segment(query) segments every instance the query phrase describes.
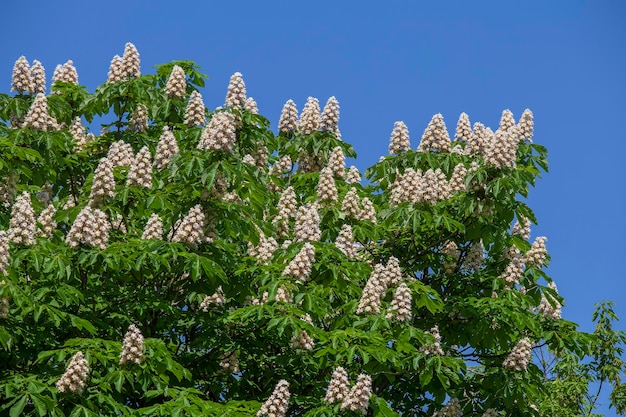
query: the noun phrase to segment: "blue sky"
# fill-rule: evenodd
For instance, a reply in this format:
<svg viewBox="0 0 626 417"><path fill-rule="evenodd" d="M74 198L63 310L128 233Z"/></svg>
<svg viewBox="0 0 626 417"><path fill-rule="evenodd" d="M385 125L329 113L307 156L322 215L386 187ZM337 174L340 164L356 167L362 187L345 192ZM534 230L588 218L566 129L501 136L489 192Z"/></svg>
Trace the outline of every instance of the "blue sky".
<svg viewBox="0 0 626 417"><path fill-rule="evenodd" d="M123 52L125 42L133 42L140 52L143 72L152 72L151 66L178 58L196 61L210 77L202 95L208 107L222 106L230 74L242 71L249 95L257 100L260 111L276 125L283 103L291 97L301 110L308 96L317 96L322 104L333 94L341 104L340 128L344 139L353 144L358 154L357 165L362 171L388 152L388 140L395 121L403 120L409 127L414 148L433 113L442 113L451 133L461 112L469 113L471 123L479 121L496 128L503 109L510 109L518 118L526 107L535 114L535 141L549 148L550 172L541 179L529 200L541 224L533 228L533 236L546 235L552 259L549 271L567 302L564 318L581 323L583 330L592 331L590 318L594 303L604 299L616 301L618 314L626 321L626 275L622 237L626 237L624 218L626 131L623 127L626 113L626 2L620 1L396 1L374 2L212 1L34 1L25 6L14 1L3 6L3 45L0 57L0 91L9 92L12 66L20 55L43 62L49 81L55 66L73 58L81 83L92 90L105 80L112 56Z"/></svg>

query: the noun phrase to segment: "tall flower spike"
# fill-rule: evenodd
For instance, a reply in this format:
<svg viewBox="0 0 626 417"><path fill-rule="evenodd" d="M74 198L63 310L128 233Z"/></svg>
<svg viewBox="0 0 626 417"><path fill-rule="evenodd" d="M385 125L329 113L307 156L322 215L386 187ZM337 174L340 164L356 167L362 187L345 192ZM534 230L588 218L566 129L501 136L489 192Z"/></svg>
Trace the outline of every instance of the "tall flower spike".
<svg viewBox="0 0 626 417"><path fill-rule="evenodd" d="M292 134L296 131L298 124L298 115L296 105L293 100L289 99L284 105L279 119L278 128L279 132L288 134Z"/></svg>
<svg viewBox="0 0 626 417"><path fill-rule="evenodd" d="M370 221L374 223L377 223L376 213L375 208L372 202L368 197L364 197L361 202L362 204L362 209L359 214L358 219L366 221Z"/></svg>
<svg viewBox="0 0 626 417"><path fill-rule="evenodd" d="M321 237L320 218L317 208L318 208L316 204L309 204L299 208L296 215L294 230L295 241L302 241L306 242L319 241Z"/></svg>
<svg viewBox="0 0 626 417"><path fill-rule="evenodd" d="M412 295L410 290L406 283L401 283L397 288L394 295L394 298L387 314L387 318L393 318L399 321L408 321L411 317L411 311Z"/></svg>
<svg viewBox="0 0 626 417"><path fill-rule="evenodd" d="M282 272L282 276L291 276L297 279L298 282L304 282L310 275L312 270L312 266L315 261L315 247L307 242L293 259Z"/></svg>
<svg viewBox="0 0 626 417"><path fill-rule="evenodd" d="M191 94L185 112L185 117L184 124L188 126L199 126L204 125L206 121L205 108L203 100L201 94L197 91L194 90Z"/></svg>
<svg viewBox="0 0 626 417"><path fill-rule="evenodd" d="M344 197L342 204L342 210L345 215L349 217L359 218L361 213L360 204L360 199L358 195L355 187L352 187Z"/></svg>
<svg viewBox="0 0 626 417"><path fill-rule="evenodd" d="M111 61L108 73L107 83L114 83L118 82L123 81L125 76L124 73L124 68L123 59L119 55L115 55Z"/></svg>
<svg viewBox="0 0 626 417"><path fill-rule="evenodd" d="M129 119L129 126L130 130L142 133L145 133L148 127L148 109L143 103L139 103L135 108Z"/></svg>
<svg viewBox="0 0 626 417"><path fill-rule="evenodd" d="M323 131L334 133L338 130L339 110L339 104L337 100L333 95L328 100L321 114L320 119L320 130Z"/></svg>
<svg viewBox="0 0 626 417"><path fill-rule="evenodd" d="M361 374L357 377L357 381L348 394L346 399L342 402L341 409L346 409L366 414L369 407L369 401L372 394L372 380L371 376L365 374Z"/></svg>
<svg viewBox="0 0 626 417"><path fill-rule="evenodd" d="M307 135L319 130L320 124L320 108L318 99L313 97L309 97L303 109L299 122L299 129L302 134Z"/></svg>
<svg viewBox="0 0 626 417"><path fill-rule="evenodd" d="M155 239L159 239L159 240L163 238L163 222L161 218L158 214L152 214L148 220L141 238L143 240Z"/></svg>
<svg viewBox="0 0 626 417"><path fill-rule="evenodd" d="M320 171L317 192L318 200L321 202L325 202L332 203L337 202L338 198L338 194L337 189L333 175L333 170L329 167L325 167Z"/></svg>
<svg viewBox="0 0 626 417"><path fill-rule="evenodd" d="M330 167L332 171L334 176L338 178L345 178L346 173L345 172L345 156L341 147L337 145L331 152L329 156L328 163L328 167Z"/></svg>
<svg viewBox="0 0 626 417"><path fill-rule="evenodd" d="M21 94L29 94L33 89L33 84L31 76L30 66L25 56L21 56L15 63L13 69L12 78L11 91L15 91Z"/></svg>
<svg viewBox="0 0 626 417"><path fill-rule="evenodd" d="M144 338L140 330L133 324L131 324L124 338L119 364L122 365L128 363L134 363L139 364L142 362L143 358Z"/></svg>
<svg viewBox="0 0 626 417"><path fill-rule="evenodd" d="M244 109L248 111L253 114L258 114L258 106L256 101L252 97L248 97L245 102L244 107Z"/></svg>
<svg viewBox="0 0 626 417"><path fill-rule="evenodd" d="M527 368L531 358L532 350L532 344L528 338L522 338L516 345L504 361L502 365L504 368L515 371L525 371Z"/></svg>
<svg viewBox="0 0 626 417"><path fill-rule="evenodd" d="M166 83L165 90L166 93L169 97L179 99L184 97L186 93L186 88L187 86L185 73L183 68L175 64Z"/></svg>
<svg viewBox="0 0 626 417"><path fill-rule="evenodd" d="M232 152L236 137L236 131L235 118L232 113L224 112L217 113L214 113L209 123L202 132L199 142L197 146L199 149L212 150L221 150L229 152Z"/></svg>
<svg viewBox="0 0 626 417"><path fill-rule="evenodd" d="M67 244L71 247L76 247L81 243L103 249L107 247L111 225L106 214L98 209L93 209L89 206L84 207L74 221L65 239Z"/></svg>
<svg viewBox="0 0 626 417"><path fill-rule="evenodd" d="M213 294L209 296L207 294L204 298L199 307L203 312L207 312L214 306L218 306L223 305L226 301L223 291L222 287L220 285Z"/></svg>
<svg viewBox="0 0 626 417"><path fill-rule="evenodd" d="M454 140L458 142L469 142L472 131L471 130L471 126L469 118L467 114L462 112L457 123Z"/></svg>
<svg viewBox="0 0 626 417"><path fill-rule="evenodd" d="M536 238L532 245L530 250L525 254L524 259L526 264L534 266L539 268L544 265L547 257L547 251L545 243L547 239L544 235Z"/></svg>
<svg viewBox="0 0 626 417"><path fill-rule="evenodd" d="M523 239L527 240L530 238L531 228L531 224L529 219L520 216L513 226L512 235L519 234Z"/></svg>
<svg viewBox="0 0 626 417"><path fill-rule="evenodd" d="M10 256L9 249L10 249L9 242L10 242L9 238L9 234L4 230L0 230L0 273L4 275L8 273L7 269L9 265L10 259L9 254Z"/></svg>
<svg viewBox="0 0 626 417"><path fill-rule="evenodd" d="M453 172L449 181L449 185L450 193L453 194L456 192L465 190L465 183L464 181L468 171L466 167L465 167L463 163L458 163L460 164L455 165Z"/></svg>
<svg viewBox="0 0 626 417"><path fill-rule="evenodd" d="M12 208L9 229L9 238L13 243L21 245L31 245L35 243L36 223L35 213L31 204L31 197L29 193L25 191L17 197L16 201Z"/></svg>
<svg viewBox="0 0 626 417"><path fill-rule="evenodd" d="M107 155L107 159L110 160L114 167L121 166L130 166L133 162L134 158L134 154L131 145L127 143L122 140L112 143L108 150Z"/></svg>
<svg viewBox="0 0 626 417"><path fill-rule="evenodd" d="M244 108L246 101L246 88L242 76L241 72L236 72L231 76L229 84L225 101L225 107Z"/></svg>
<svg viewBox="0 0 626 417"><path fill-rule="evenodd" d="M76 394L80 394L84 391L89 372L89 365L82 352L78 351L71 359L67 367L65 372L59 380L55 384L58 391L62 393L69 392Z"/></svg>
<svg viewBox="0 0 626 417"><path fill-rule="evenodd" d="M467 141L467 144L465 148L465 153L469 155L472 154L482 154L483 152L484 144L486 136L485 127L483 124L477 122L473 124L473 129Z"/></svg>
<svg viewBox="0 0 626 417"><path fill-rule="evenodd" d="M410 143L409 132L407 127L405 123L401 121L396 121L393 128L390 138L389 150L390 154L399 154L406 151L410 149Z"/></svg>
<svg viewBox="0 0 626 417"><path fill-rule="evenodd" d="M55 130L58 128L58 123L53 117L49 115L48 110L47 97L42 93L38 93L35 98L28 111L24 120L23 126L38 130L46 131Z"/></svg>
<svg viewBox="0 0 626 417"><path fill-rule="evenodd" d="M41 93L45 94L46 88L46 79L45 70L41 62L37 60L34 60L30 72L32 84L32 88L31 92L34 94Z"/></svg>
<svg viewBox="0 0 626 417"><path fill-rule="evenodd" d="M346 400L350 389L348 375L344 368L339 365L333 372L326 392L324 400L329 403L335 403L342 402Z"/></svg>
<svg viewBox="0 0 626 417"><path fill-rule="evenodd" d="M494 133L487 129L485 131L485 139L483 143L483 156L487 164L498 168L511 167L515 167L516 163L516 156L517 148L519 143L518 139L518 135L514 124L512 128L506 129L499 129Z"/></svg>
<svg viewBox="0 0 626 417"><path fill-rule="evenodd" d="M68 60L65 64L56 66L52 79L52 83L57 81L69 83L73 84L78 85L78 76L77 71L73 64L73 60Z"/></svg>
<svg viewBox="0 0 626 417"><path fill-rule="evenodd" d="M122 70L123 78L135 77L136 78L141 75L140 68L140 63L139 54L134 44L129 42L125 44L125 48L122 59Z"/></svg>
<svg viewBox="0 0 626 417"><path fill-rule="evenodd" d="M429 334L434 337L434 343L425 344L421 347L421 351L426 355L443 355L444 353L441 347L441 337L438 326L435 326L429 330L431 331L425 332L425 333Z"/></svg>
<svg viewBox="0 0 626 417"><path fill-rule="evenodd" d="M179 148L176 139L171 131L170 131L168 126L164 126L162 133L160 137L157 145L155 158L154 162L154 166L158 169L163 169L167 167L171 159L174 155L178 154Z"/></svg>
<svg viewBox="0 0 626 417"><path fill-rule="evenodd" d="M506 131L516 125L513 114L510 110L507 109L502 112L501 120L500 118L499 130L504 131Z"/></svg>
<svg viewBox="0 0 626 417"><path fill-rule="evenodd" d="M552 295L546 291L542 291L541 301L538 310L543 316L551 319L556 320L560 319L562 314L561 309L562 306L556 298ZM557 286L554 282L550 282L549 286L554 292L558 294Z"/></svg>
<svg viewBox="0 0 626 417"><path fill-rule="evenodd" d="M518 126L520 136L527 141L532 143L534 128L533 114L531 110L525 109L519 121Z"/></svg>
<svg viewBox="0 0 626 417"><path fill-rule="evenodd" d="M90 194L90 206L95 207L102 206L106 199L114 196L115 186L115 181L113 171L113 163L107 158L102 158L99 162L94 173L93 182Z"/></svg>
<svg viewBox="0 0 626 417"><path fill-rule="evenodd" d="M143 146L137 154L131 166L127 179L127 185L135 185L140 187L151 188L152 186L152 170L151 153L147 146Z"/></svg>
<svg viewBox="0 0 626 417"><path fill-rule="evenodd" d="M288 404L290 396L289 387L289 383L285 380L280 380L275 387L273 392L267 400L263 404L255 416L260 417L285 417L288 409Z"/></svg>
<svg viewBox="0 0 626 417"><path fill-rule="evenodd" d="M201 205L198 204L191 208L188 214L185 216L176 229L171 241L185 243L192 245L195 245L206 240L203 230L205 218L205 215Z"/></svg>
<svg viewBox="0 0 626 417"><path fill-rule="evenodd" d="M361 182L361 175L357 167L355 166L351 166L348 171L348 173L346 177L346 182L350 184L357 183Z"/></svg>
<svg viewBox="0 0 626 417"><path fill-rule="evenodd" d="M87 142L87 138L83 124L80 116L77 116L72 122L69 128L69 131L73 138L75 142L75 147L77 151L82 151Z"/></svg>
<svg viewBox="0 0 626 417"><path fill-rule="evenodd" d="M422 138L418 147L418 151L425 152L437 151L448 152L450 151L450 139L442 114L435 114L432 118L424 132Z"/></svg>
<svg viewBox="0 0 626 417"><path fill-rule="evenodd" d="M365 286L356 311L357 315L362 313L374 315L378 314L380 310L381 299L387 289L387 285L385 277L385 266L381 264L376 264L373 271L371 273Z"/></svg>
<svg viewBox="0 0 626 417"><path fill-rule="evenodd" d="M335 245L338 249L342 251L349 259L354 259L357 254L357 249L354 243L353 236L352 227L348 224L344 224L341 229L336 240Z"/></svg>

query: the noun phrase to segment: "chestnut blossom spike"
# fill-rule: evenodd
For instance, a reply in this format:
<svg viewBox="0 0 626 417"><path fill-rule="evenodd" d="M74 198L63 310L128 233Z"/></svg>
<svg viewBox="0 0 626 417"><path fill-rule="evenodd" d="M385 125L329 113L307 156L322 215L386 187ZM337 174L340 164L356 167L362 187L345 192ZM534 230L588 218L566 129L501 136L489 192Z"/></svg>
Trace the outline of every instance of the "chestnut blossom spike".
<svg viewBox="0 0 626 417"><path fill-rule="evenodd" d="M124 72L124 66L123 59L119 55L115 55L112 59L110 65L107 79L107 83L114 83L118 82L123 81L125 77Z"/></svg>
<svg viewBox="0 0 626 417"><path fill-rule="evenodd" d="M73 223L65 239L67 244L71 247L76 247L81 243L87 245L97 247L104 250L108 244L109 236L111 225L106 214L98 209L94 209L88 205L80 211Z"/></svg>
<svg viewBox="0 0 626 417"><path fill-rule="evenodd" d="M30 194L25 190L20 196L18 196L12 208L8 232L10 241L19 245L33 245L35 242L36 226L36 220L35 213L32 207Z"/></svg>
<svg viewBox="0 0 626 417"><path fill-rule="evenodd" d="M334 147L329 156L328 163L328 167L332 170L333 174L336 178L345 178L346 175L345 170L345 156L341 147L337 146L338 147Z"/></svg>
<svg viewBox="0 0 626 417"><path fill-rule="evenodd" d="M483 154L484 150L484 144L486 140L487 135L485 126L483 124L476 122L473 126L472 132L467 140L467 144L463 152L468 155L478 155Z"/></svg>
<svg viewBox="0 0 626 417"><path fill-rule="evenodd" d="M469 142L472 132L469 117L466 113L460 113L459 119L457 123L455 134L454 141L459 142Z"/></svg>
<svg viewBox="0 0 626 417"><path fill-rule="evenodd" d="M62 377L55 383L57 390L61 393L70 392L76 394L80 394L84 391L89 373L89 366L88 362L81 351L78 351L71 359Z"/></svg>
<svg viewBox="0 0 626 417"><path fill-rule="evenodd" d="M36 130L49 131L58 129L58 122L49 114L48 109L47 97L42 93L38 93L31 105L24 119L23 127L28 127Z"/></svg>
<svg viewBox="0 0 626 417"><path fill-rule="evenodd" d="M424 132L417 150L423 152L430 152L435 151L446 152L450 152L450 139L442 114L435 114L432 118Z"/></svg>
<svg viewBox="0 0 626 417"><path fill-rule="evenodd" d="M518 126L519 136L528 142L532 144L532 140L534 131L534 127L533 114L531 110L525 109L519 121Z"/></svg>
<svg viewBox="0 0 626 417"><path fill-rule="evenodd" d="M284 104L279 120L278 127L279 132L290 134L294 133L298 126L298 114L295 102L290 99Z"/></svg>
<svg viewBox="0 0 626 417"><path fill-rule="evenodd" d="M465 178L468 172L467 168L465 167L463 163L458 163L460 164L455 165L453 172L449 181L449 185L450 195L460 191L465 191Z"/></svg>
<svg viewBox="0 0 626 417"><path fill-rule="evenodd" d="M119 141L112 143L108 150L106 158L112 163L113 167L122 166L126 166L130 167L134 160L134 153L131 145L127 143L120 139Z"/></svg>
<svg viewBox="0 0 626 417"><path fill-rule="evenodd" d="M76 116L72 122L68 130L72 136L75 142L75 149L78 151L82 151L87 143L88 141L84 126L83 127L82 121L80 116Z"/></svg>
<svg viewBox="0 0 626 417"><path fill-rule="evenodd" d="M320 221L320 217L318 212L318 208L316 204L307 204L299 208L296 214L294 230L294 236L296 241L308 242L319 241L321 237Z"/></svg>
<svg viewBox="0 0 626 417"><path fill-rule="evenodd" d="M293 259L282 272L282 276L291 276L297 279L297 282L305 282L311 273L313 264L315 261L315 247L311 244L307 242Z"/></svg>
<svg viewBox="0 0 626 417"><path fill-rule="evenodd" d="M520 235L523 239L527 240L530 238L531 228L531 224L529 219L520 216L513 226L512 235Z"/></svg>
<svg viewBox="0 0 626 417"><path fill-rule="evenodd" d="M183 98L186 94L187 85L186 80L186 76L183 68L177 65L174 65L170 75L166 83L165 87L165 91L168 97L178 99Z"/></svg>
<svg viewBox="0 0 626 417"><path fill-rule="evenodd" d="M349 217L359 218L361 214L361 210L360 206L361 202L355 187L352 187L344 197L342 204L342 210L345 215Z"/></svg>
<svg viewBox="0 0 626 417"><path fill-rule="evenodd" d="M220 359L219 365L222 371L229 373L234 373L239 372L239 361L238 356L236 351L231 351L224 354Z"/></svg>
<svg viewBox="0 0 626 417"><path fill-rule="evenodd" d="M347 398L350 390L350 386L347 372L343 367L339 366L333 371L325 396L324 401L331 403L339 403L345 401Z"/></svg>
<svg viewBox="0 0 626 417"><path fill-rule="evenodd" d="M524 260L527 265L533 266L539 268L545 264L547 256L547 251L545 243L548 239L544 236L536 237L531 247L526 253L524 257Z"/></svg>
<svg viewBox="0 0 626 417"><path fill-rule="evenodd" d="M7 276L8 271L7 269L9 265L10 261L10 248L9 243L10 241L8 232L4 230L0 230L0 273Z"/></svg>
<svg viewBox="0 0 626 417"><path fill-rule="evenodd" d="M185 111L185 117L184 124L188 126L203 126L206 122L205 106L201 95L199 92L194 90L191 94Z"/></svg>
<svg viewBox="0 0 626 417"><path fill-rule="evenodd" d="M389 150L390 154L400 154L409 150L410 148L410 144L409 131L405 123L401 121L396 121L390 137Z"/></svg>
<svg viewBox="0 0 626 417"><path fill-rule="evenodd" d="M516 345L504 361L502 365L505 369L521 372L522 371L526 371L531 358L532 350L532 344L529 338L522 338Z"/></svg>
<svg viewBox="0 0 626 417"><path fill-rule="evenodd" d="M37 221L41 227L37 232L37 236L46 237L51 237L53 232L56 228L57 224L53 217L56 213L56 209L53 204L50 203L39 215Z"/></svg>
<svg viewBox="0 0 626 417"><path fill-rule="evenodd" d="M434 342L423 345L420 350L426 355L443 355L444 353L441 347L441 336L437 325L425 333L430 335L434 337Z"/></svg>
<svg viewBox="0 0 626 417"><path fill-rule="evenodd" d="M359 183L360 183L361 179L361 175L357 167L353 166L351 166L348 171L347 175L346 176L346 181L348 184Z"/></svg>
<svg viewBox="0 0 626 417"><path fill-rule="evenodd" d="M262 405L256 415L258 417L285 417L288 409L288 405L290 397L289 384L286 380L280 380L274 389L272 394L270 396Z"/></svg>
<svg viewBox="0 0 626 417"><path fill-rule="evenodd" d="M140 66L140 60L138 51L134 44L130 42L126 43L122 59L122 73L124 79L134 77L132 78L137 78L141 75Z"/></svg>
<svg viewBox="0 0 626 417"><path fill-rule="evenodd" d="M401 283L396 289L392 303L387 313L387 318L391 318L395 319L399 321L405 321L410 320L412 315L411 313L412 295L410 290L406 283Z"/></svg>
<svg viewBox="0 0 626 417"><path fill-rule="evenodd" d="M142 240L157 239L161 240L163 237L163 220L159 215L154 213L150 217L147 222L144 230L141 237Z"/></svg>
<svg viewBox="0 0 626 417"><path fill-rule="evenodd" d="M319 179L318 184L317 191L318 201L325 203L333 203L337 202L338 198L338 193L334 178L332 169L330 167L326 167L321 170L319 175Z"/></svg>
<svg viewBox="0 0 626 417"><path fill-rule="evenodd" d="M179 149L178 144L174 135L168 126L164 126L156 148L156 153L154 162L154 166L158 169L163 169L167 167L170 161L173 156L179 153Z"/></svg>
<svg viewBox="0 0 626 417"><path fill-rule="evenodd" d="M45 93L46 89L46 79L45 70L41 62L37 60L33 60L33 64L30 70L30 73L32 85L31 93L35 94L40 93Z"/></svg>
<svg viewBox="0 0 626 417"><path fill-rule="evenodd" d="M515 120L513 114L510 110L507 109L502 112L501 120L500 118L499 130L504 131L506 131L512 128L516 125Z"/></svg>
<svg viewBox="0 0 626 417"><path fill-rule="evenodd" d="M551 294L545 291L542 291L541 299L538 311L545 317L553 320L557 320L561 318L562 312L561 310L562 306L558 300ZM550 282L548 286L557 294L558 294L557 286L554 282Z"/></svg>
<svg viewBox="0 0 626 417"><path fill-rule="evenodd" d="M291 346L295 349L309 350L313 350L315 345L314 341L307 332L306 330L301 330L299 333L294 335L291 340Z"/></svg>
<svg viewBox="0 0 626 417"><path fill-rule="evenodd" d="M228 152L232 152L236 138L236 132L235 117L230 112L220 112L214 113L209 123L202 132L198 146L197 144L198 149L211 150L222 150Z"/></svg>
<svg viewBox="0 0 626 417"><path fill-rule="evenodd" d="M368 314L375 315L380 312L381 300L387 289L387 283L385 277L385 266L381 264L376 264L373 269L363 290L362 295L359 301L356 312L358 314Z"/></svg>
<svg viewBox="0 0 626 417"><path fill-rule="evenodd" d="M119 364L122 365L129 363L141 364L143 357L144 339L142 334L138 327L131 323L124 338L122 349L120 356Z"/></svg>
<svg viewBox="0 0 626 417"><path fill-rule="evenodd" d="M339 104L337 100L333 95L328 100L321 114L320 119L320 130L323 131L334 133L338 130L339 110Z"/></svg>
<svg viewBox="0 0 626 417"><path fill-rule="evenodd" d="M258 106L256 101L252 97L248 97L245 102L244 107L244 109L248 111L253 114L258 114Z"/></svg>
<svg viewBox="0 0 626 417"><path fill-rule="evenodd" d="M369 401L372 394L372 379L370 375L364 374L360 374L357 378L356 384L351 389L341 405L341 409L345 409L366 414L369 407Z"/></svg>
<svg viewBox="0 0 626 417"><path fill-rule="evenodd" d="M361 202L362 204L362 209L358 217L361 220L366 221L370 221L373 223L377 223L376 212L374 205L368 197L364 197Z"/></svg>
<svg viewBox="0 0 626 417"><path fill-rule="evenodd" d="M143 146L134 159L127 177L127 186L131 185L148 188L152 188L152 168L151 153L147 146Z"/></svg>
<svg viewBox="0 0 626 417"><path fill-rule="evenodd" d="M244 108L246 101L246 88L241 72L235 72L230 78L230 80L225 101L225 107L240 108Z"/></svg>
<svg viewBox="0 0 626 417"><path fill-rule="evenodd" d="M148 118L149 120L148 112L148 108L143 103L139 103L135 108L129 119L129 130L141 133L146 133L148 126Z"/></svg>
<svg viewBox="0 0 626 417"><path fill-rule="evenodd" d="M203 231L205 219L205 215L201 205L198 204L191 208L189 212L182 220L174 232L171 241L176 242L186 243L194 246L206 240L206 238Z"/></svg>
<svg viewBox="0 0 626 417"><path fill-rule="evenodd" d="M341 229L336 240L335 245L338 249L342 251L349 259L354 259L357 255L357 247L354 242L353 238L353 234L352 227L348 224L344 224Z"/></svg>
<svg viewBox="0 0 626 417"><path fill-rule="evenodd" d="M100 160L94 173L93 181L90 193L90 200L89 205L93 207L99 207L103 205L107 199L113 197L115 192L115 181L113 171L113 163L106 157Z"/></svg>
<svg viewBox="0 0 626 417"><path fill-rule="evenodd" d="M209 296L205 296L200 306L200 310L204 312L208 312L211 308L223 305L226 301L223 291L222 287L220 285L213 294Z"/></svg>
<svg viewBox="0 0 626 417"><path fill-rule="evenodd" d="M77 71L73 64L73 60L68 60L65 64L56 66L52 79L52 83L57 81L69 83L76 85L78 85L78 76Z"/></svg>
<svg viewBox="0 0 626 417"><path fill-rule="evenodd" d="M517 284L519 284L519 280L523 273L523 269L525 265L524 258L516 247L511 248L510 260L502 274L498 276L504 280L508 288L510 288Z"/></svg>
<svg viewBox="0 0 626 417"><path fill-rule="evenodd" d="M517 129L514 124L512 128L506 129L498 129L495 133L490 131L489 129L485 129L485 139L483 143L483 155L486 164L491 165L497 168L512 167L516 167L516 154L519 143Z"/></svg>
<svg viewBox="0 0 626 417"><path fill-rule="evenodd" d="M305 105L301 114L298 126L300 132L304 135L308 135L314 132L319 130L320 126L320 108L318 99L313 97L308 97L307 101Z"/></svg>
<svg viewBox="0 0 626 417"><path fill-rule="evenodd" d="M31 75L30 65L25 57L26 56L20 56L14 65L12 76L11 91L15 91L21 94L28 94L32 92L33 88L33 84L32 80Z"/></svg>

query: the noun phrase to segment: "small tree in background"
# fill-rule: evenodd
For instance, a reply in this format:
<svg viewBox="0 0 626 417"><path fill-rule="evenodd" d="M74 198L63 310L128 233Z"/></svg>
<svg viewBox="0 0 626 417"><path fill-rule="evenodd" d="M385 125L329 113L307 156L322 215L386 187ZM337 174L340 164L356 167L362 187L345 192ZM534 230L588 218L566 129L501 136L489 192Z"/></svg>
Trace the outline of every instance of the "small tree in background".
<svg viewBox="0 0 626 417"><path fill-rule="evenodd" d="M106 82L91 93L78 84L78 74L71 61L56 68L49 96L43 64L22 57L15 63L11 95L0 94L0 400L0 412L15 415L92 416L130 415L171 416L485 416L592 415L600 385L612 385L611 403L620 414L625 412L622 353L626 335L611 328L616 318L610 303L601 304L594 315L597 331L589 335L561 317L562 298L543 268L549 260L545 237L530 237L533 212L522 200L547 166L545 148L533 143L533 113L525 111L517 123L507 110L495 132L462 114L452 138L441 115L434 115L414 151L406 124L397 121L390 136L390 154L365 171L365 183L356 167L346 167L345 158L357 155L339 133L339 104L333 96L324 105L310 97L299 116L295 102L287 100L275 134L247 92L241 73L232 75L223 108L206 110L199 90L206 77L192 61L178 61L158 66L155 74L141 75L139 53L129 42L122 56L113 57ZM104 122L98 135L88 129L96 117Z"/></svg>

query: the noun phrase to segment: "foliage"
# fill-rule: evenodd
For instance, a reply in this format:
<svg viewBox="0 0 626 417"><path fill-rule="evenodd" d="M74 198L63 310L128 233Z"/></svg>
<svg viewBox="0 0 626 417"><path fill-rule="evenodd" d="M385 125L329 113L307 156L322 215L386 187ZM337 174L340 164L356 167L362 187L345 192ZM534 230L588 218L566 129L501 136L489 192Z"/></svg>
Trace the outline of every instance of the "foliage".
<svg viewBox="0 0 626 417"><path fill-rule="evenodd" d="M361 414L324 400L333 369L345 367L353 384L361 373L373 378L367 416L401 416L454 415L449 405L457 398L461 415L558 416L591 415L597 400L596 386L612 385L611 403L619 414L626 413L622 355L626 334L611 327L617 319L610 303L600 304L593 318L598 330L590 334L578 331L576 324L560 318L561 298L542 268L545 261L529 262L536 248L513 222L536 221L532 210L522 201L547 165L547 150L526 137L517 141L512 165L491 164L489 153L469 152L470 139L452 141L453 151L407 149L384 158L366 171L367 183L350 182L342 165L333 178L338 198L320 201L319 173L338 146L346 156L356 156L353 148L333 131L273 133L268 120L250 108L233 106L204 112L210 121L220 113L230 113L237 129L232 148L197 148L209 126L190 126L184 122L188 96L203 86L205 77L192 61L178 61L158 66L155 73L102 84L92 93L70 82L56 81L48 98L48 112L61 124L59 129L40 130L22 125L35 96L29 93L0 96L0 168L1 188L0 227L10 237L17 227L14 201L25 192L31 196L34 212L40 215L50 201L56 225L48 237L39 232L33 245L12 241L0 250L0 265L6 255L6 270L0 286L0 414L68 416L253 416L282 379L289 381L288 415L310 417ZM90 195L98 180L94 173L114 142L125 141L136 155L145 145L154 157L166 126L180 147L164 169L152 169L150 188L127 181L138 160L113 167L114 192L94 202ZM313 208L319 215L320 238L313 239L314 257L309 273L284 273L309 239L298 235L299 214L281 217L279 200L286 187L293 187L297 207ZM87 206L103 211L112 227L102 247L87 243L69 244L67 237L80 212ZM84 392L62 392L56 385L73 355L81 350L90 365ZM125 332L134 323L143 334L142 360L119 365ZM77 116L85 122L103 121L103 132L79 147L77 131L69 129ZM444 178L434 185L424 180L417 188L406 191L401 181L409 168L422 173L439 171ZM375 219L349 212L343 203L353 187L361 203L367 196L376 211ZM185 98L171 98L164 90L175 64L187 75ZM175 238L187 214L199 204L204 219L188 226L201 230L195 241ZM529 338L535 355L529 364L510 362L511 353L523 338ZM366 286L376 289L376 273L384 270L373 315L361 310ZM402 281L410 290L409 316L403 320L394 294ZM164 231L159 238L141 239L152 214L161 216ZM438 197L460 164L465 170L460 187ZM354 242L347 249L337 246L343 226L350 225ZM139 129L132 114L145 104L150 123ZM294 164L281 170L279 161L288 154ZM524 262L510 280L511 264ZM99 228L93 218L83 233ZM313 346L297 342L304 332ZM402 276L393 278L395 261Z"/></svg>

